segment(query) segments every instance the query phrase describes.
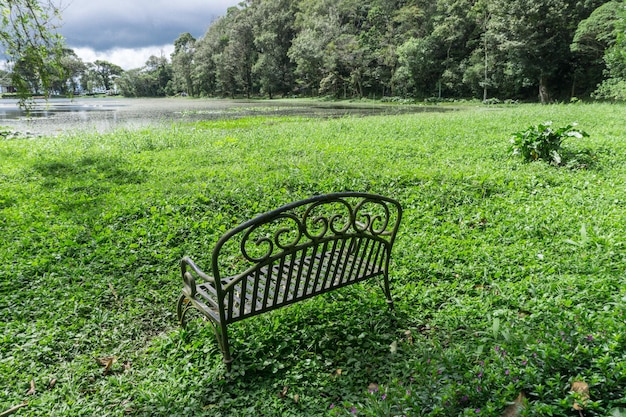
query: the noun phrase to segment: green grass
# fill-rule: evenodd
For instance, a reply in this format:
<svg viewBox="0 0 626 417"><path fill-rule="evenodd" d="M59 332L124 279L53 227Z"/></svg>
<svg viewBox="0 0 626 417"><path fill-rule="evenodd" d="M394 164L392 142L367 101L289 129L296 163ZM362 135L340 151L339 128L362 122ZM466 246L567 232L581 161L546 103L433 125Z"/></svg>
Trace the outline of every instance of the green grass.
<svg viewBox="0 0 626 417"><path fill-rule="evenodd" d="M17 416L202 416L342 415L397 416L498 415L523 392L527 406L521 415L580 415L571 408L581 395L570 392L573 381L584 381L591 396L584 404L584 416L607 416L626 407L626 131L623 104L549 106L469 107L454 112L325 120L288 117L253 117L98 135L0 140L0 413L27 400ZM373 283L353 286L235 324L230 329L235 362L231 373L225 370L210 326L197 323L182 331L175 322L175 302L182 286L177 261L189 254L207 269L211 247L223 232L254 215L314 194L346 190L381 193L400 200L406 210L392 261L392 289L397 309L389 313L381 290ZM525 163L509 154L511 133L551 119L556 126L577 122L591 137L565 142L571 164L558 168L542 162ZM106 374L96 359L110 356L118 358Z"/></svg>

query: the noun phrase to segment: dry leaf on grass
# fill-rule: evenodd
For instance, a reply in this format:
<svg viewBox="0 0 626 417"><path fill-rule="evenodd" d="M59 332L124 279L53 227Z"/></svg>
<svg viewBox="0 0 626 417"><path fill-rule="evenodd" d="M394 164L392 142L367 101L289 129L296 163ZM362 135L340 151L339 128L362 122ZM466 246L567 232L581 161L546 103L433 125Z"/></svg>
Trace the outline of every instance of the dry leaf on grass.
<svg viewBox="0 0 626 417"><path fill-rule="evenodd" d="M578 394L581 401L581 403L577 402L578 401L574 402L573 409L578 411L582 411L585 408L586 404L590 398L589 389L588 384L582 381L576 381L572 383L571 391Z"/></svg>
<svg viewBox="0 0 626 417"><path fill-rule="evenodd" d="M115 356L109 356L105 357L95 358L96 362L100 365L105 367L104 372L103 370L103 375L107 375L111 372L111 368L113 364L118 360Z"/></svg>
<svg viewBox="0 0 626 417"><path fill-rule="evenodd" d="M523 392L520 392L517 398L512 403L508 405L501 417L518 417L525 408L525 404L526 398Z"/></svg>
<svg viewBox="0 0 626 417"><path fill-rule="evenodd" d="M379 385L375 383L370 383L368 386L368 392L371 393L378 392L379 390Z"/></svg>
<svg viewBox="0 0 626 417"><path fill-rule="evenodd" d="M31 380L30 383L30 388L27 393L26 395L34 395L36 391L35 385L35 381L33 380Z"/></svg>
<svg viewBox="0 0 626 417"><path fill-rule="evenodd" d="M108 283L109 288L114 297L117 302L118 299L118 294L117 292L111 283Z"/></svg>
<svg viewBox="0 0 626 417"><path fill-rule="evenodd" d="M288 392L289 388L288 386L284 386L281 392L278 393L278 397L282 399L284 399L286 396Z"/></svg>

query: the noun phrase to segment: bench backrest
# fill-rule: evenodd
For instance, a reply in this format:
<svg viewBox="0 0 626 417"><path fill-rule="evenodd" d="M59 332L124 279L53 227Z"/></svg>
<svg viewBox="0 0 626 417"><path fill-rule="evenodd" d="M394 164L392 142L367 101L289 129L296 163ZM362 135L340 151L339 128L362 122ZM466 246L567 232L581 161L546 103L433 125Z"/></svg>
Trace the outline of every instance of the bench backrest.
<svg viewBox="0 0 626 417"><path fill-rule="evenodd" d="M391 251L402 215L402 209L398 202L389 198L372 194L346 192L318 196L286 205L244 223L223 235L216 245L212 255L212 270L219 304L224 306L220 319L223 323L232 322L343 286L382 274L386 280Z"/></svg>

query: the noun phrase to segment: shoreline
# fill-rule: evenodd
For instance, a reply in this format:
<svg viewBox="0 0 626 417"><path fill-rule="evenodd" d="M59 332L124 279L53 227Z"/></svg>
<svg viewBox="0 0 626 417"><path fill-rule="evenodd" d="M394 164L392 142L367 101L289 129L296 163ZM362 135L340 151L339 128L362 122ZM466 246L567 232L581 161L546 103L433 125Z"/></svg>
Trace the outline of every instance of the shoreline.
<svg viewBox="0 0 626 417"><path fill-rule="evenodd" d="M17 107L16 100L8 105L0 101L0 126L16 132L25 132L29 136L45 136L79 132L98 133L107 133L121 128L134 129L155 125L166 125L177 122L190 122L206 120L230 119L257 115L270 116L336 117L410 113L430 111L449 111L454 109L446 106L426 105L403 105L373 102L327 102L318 100L302 99L252 100L173 98L126 98L116 97L94 98L85 98L40 100L31 111L31 117Z"/></svg>

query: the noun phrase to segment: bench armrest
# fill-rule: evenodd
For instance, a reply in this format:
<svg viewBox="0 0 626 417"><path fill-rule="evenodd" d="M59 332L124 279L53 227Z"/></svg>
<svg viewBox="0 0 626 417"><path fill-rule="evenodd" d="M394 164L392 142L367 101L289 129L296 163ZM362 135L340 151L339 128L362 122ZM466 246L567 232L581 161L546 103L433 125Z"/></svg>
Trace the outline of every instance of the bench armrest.
<svg viewBox="0 0 626 417"><path fill-rule="evenodd" d="M184 284L183 293L190 298L194 298L197 292L196 284L196 280L195 276L201 278L204 282L215 283L214 278L206 274L188 257L184 257L181 261L181 271Z"/></svg>

